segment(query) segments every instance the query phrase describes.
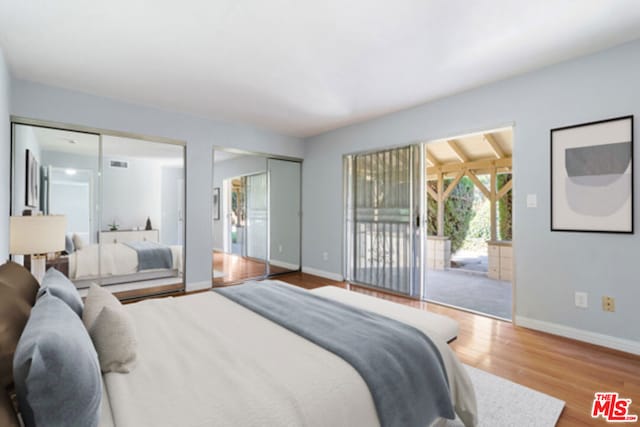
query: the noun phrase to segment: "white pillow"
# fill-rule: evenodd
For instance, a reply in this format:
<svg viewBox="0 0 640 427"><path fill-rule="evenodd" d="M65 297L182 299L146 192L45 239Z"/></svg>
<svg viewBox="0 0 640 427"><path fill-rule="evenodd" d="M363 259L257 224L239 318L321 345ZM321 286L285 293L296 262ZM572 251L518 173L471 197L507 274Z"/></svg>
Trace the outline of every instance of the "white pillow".
<svg viewBox="0 0 640 427"><path fill-rule="evenodd" d="M82 238L79 234L75 233L74 233L72 238L74 247L75 247L75 250L81 250L85 245L85 244Z"/></svg>
<svg viewBox="0 0 640 427"><path fill-rule="evenodd" d="M102 373L112 372L127 373L134 368L137 358L137 341L134 322L117 298L109 291L93 283L89 289L83 314L83 321L94 344L99 360Z"/></svg>

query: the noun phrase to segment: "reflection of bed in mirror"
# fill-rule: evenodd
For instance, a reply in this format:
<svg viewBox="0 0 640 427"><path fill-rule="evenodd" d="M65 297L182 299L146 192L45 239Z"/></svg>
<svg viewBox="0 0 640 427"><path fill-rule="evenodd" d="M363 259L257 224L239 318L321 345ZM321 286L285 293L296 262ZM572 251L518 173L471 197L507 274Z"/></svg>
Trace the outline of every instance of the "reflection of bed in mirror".
<svg viewBox="0 0 640 427"><path fill-rule="evenodd" d="M144 231L112 231L99 233L99 244L76 245L75 250L69 254L69 276L79 288L85 287L100 278L103 285L182 276L182 246L176 245L164 245L159 243L159 230L146 230Z"/></svg>

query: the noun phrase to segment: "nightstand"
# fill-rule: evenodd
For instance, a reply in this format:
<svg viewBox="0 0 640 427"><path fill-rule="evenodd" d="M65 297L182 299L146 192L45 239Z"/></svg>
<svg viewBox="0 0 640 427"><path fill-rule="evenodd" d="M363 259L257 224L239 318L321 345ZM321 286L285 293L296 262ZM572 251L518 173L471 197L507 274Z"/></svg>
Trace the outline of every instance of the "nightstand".
<svg viewBox="0 0 640 427"><path fill-rule="evenodd" d="M47 259L46 262L45 270L52 268L56 269L62 273L67 277L69 277L69 260L68 256L62 256L52 259ZM24 264L25 268L30 269L30 256L25 256L24 260Z"/></svg>

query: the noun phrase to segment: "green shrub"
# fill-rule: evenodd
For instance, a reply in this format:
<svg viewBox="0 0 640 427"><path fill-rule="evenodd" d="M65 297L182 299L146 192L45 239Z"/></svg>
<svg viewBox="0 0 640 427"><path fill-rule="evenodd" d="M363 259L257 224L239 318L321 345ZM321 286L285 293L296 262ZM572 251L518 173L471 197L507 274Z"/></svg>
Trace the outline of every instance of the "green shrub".
<svg viewBox="0 0 640 427"><path fill-rule="evenodd" d="M451 239L451 250L453 254L460 249L467 236L470 223L475 214L473 209L474 197L474 184L469 178L465 176L460 181L454 190L453 190L445 203L444 235ZM427 231L428 235L437 235L437 201L427 194ZM445 182L445 188L452 180L448 178ZM435 189L435 182L427 183Z"/></svg>
<svg viewBox="0 0 640 427"><path fill-rule="evenodd" d="M490 202L483 195L480 200L476 200L472 208L475 214L470 223L467 237L473 239L489 240L491 237L490 210Z"/></svg>
<svg viewBox="0 0 640 427"><path fill-rule="evenodd" d="M498 202L498 238L501 240L512 240L512 190L509 190L507 194ZM512 176L511 174L499 174L497 177L497 187L499 191L507 182L511 180Z"/></svg>

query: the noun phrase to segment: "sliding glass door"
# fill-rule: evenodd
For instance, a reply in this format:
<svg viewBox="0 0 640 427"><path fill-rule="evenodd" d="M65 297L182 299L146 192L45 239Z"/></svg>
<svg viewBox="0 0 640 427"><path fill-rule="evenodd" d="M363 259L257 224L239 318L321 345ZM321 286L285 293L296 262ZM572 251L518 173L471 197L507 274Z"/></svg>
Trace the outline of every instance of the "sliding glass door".
<svg viewBox="0 0 640 427"><path fill-rule="evenodd" d="M420 236L420 213L424 200L420 195L420 178L421 165L420 146L409 146L370 153L357 154L345 157L346 231L347 278L354 282L414 297L420 297L422 285L421 255L423 246Z"/></svg>

